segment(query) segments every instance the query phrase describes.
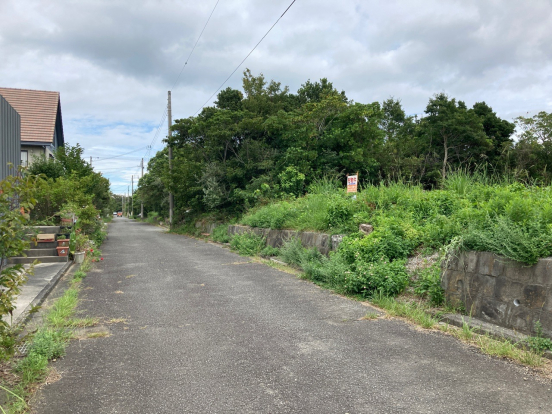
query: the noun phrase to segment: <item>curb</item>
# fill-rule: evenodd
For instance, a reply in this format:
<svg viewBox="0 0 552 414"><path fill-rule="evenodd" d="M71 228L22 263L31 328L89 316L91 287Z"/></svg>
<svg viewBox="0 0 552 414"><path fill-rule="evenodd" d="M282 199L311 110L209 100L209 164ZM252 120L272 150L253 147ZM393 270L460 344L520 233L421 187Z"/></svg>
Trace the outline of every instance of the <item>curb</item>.
<svg viewBox="0 0 552 414"><path fill-rule="evenodd" d="M72 261L68 261L39 293L23 311L15 321L14 321L12 326L21 325L25 324L32 318L32 314L30 312L31 309L42 304L48 295L53 289L61 278L66 272L73 263Z"/></svg>
<svg viewBox="0 0 552 414"><path fill-rule="evenodd" d="M478 334L487 334L496 339L505 339L515 344L519 347L521 343L530 336L523 334L511 329L506 328L487 322L472 317L468 317L457 314L444 314L440 321L461 328L465 322L470 328L475 330ZM542 356L552 360L552 352L548 350L544 351Z"/></svg>

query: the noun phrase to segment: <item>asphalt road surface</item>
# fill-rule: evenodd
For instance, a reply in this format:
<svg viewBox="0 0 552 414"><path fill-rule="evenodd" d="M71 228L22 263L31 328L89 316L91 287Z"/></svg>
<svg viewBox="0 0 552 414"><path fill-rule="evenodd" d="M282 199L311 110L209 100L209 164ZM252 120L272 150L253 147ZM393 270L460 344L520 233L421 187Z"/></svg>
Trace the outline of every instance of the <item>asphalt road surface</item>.
<svg viewBox="0 0 552 414"><path fill-rule="evenodd" d="M36 406L36 413L68 413L361 413L552 413L552 383L537 378L516 365L488 357L444 334L423 332L401 321L385 319L360 320L371 308L319 288L308 282L237 255L221 247L181 236L168 234L156 227L118 218L110 226L109 238L102 247L104 260L84 279L81 308L85 314L102 318L103 325L94 329L107 329L111 336L73 341L68 347L66 356L52 365L62 374L60 380L43 388Z"/></svg>

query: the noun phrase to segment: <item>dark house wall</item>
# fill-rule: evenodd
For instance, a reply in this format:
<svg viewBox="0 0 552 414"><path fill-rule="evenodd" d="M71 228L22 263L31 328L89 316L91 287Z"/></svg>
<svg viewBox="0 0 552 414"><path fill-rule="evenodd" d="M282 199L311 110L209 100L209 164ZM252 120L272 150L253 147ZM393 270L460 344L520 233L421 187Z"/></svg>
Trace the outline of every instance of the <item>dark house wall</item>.
<svg viewBox="0 0 552 414"><path fill-rule="evenodd" d="M0 95L0 180L4 179L9 175L15 175L20 164L21 152L21 120L20 116L16 110ZM13 168L9 168L9 163L13 164Z"/></svg>

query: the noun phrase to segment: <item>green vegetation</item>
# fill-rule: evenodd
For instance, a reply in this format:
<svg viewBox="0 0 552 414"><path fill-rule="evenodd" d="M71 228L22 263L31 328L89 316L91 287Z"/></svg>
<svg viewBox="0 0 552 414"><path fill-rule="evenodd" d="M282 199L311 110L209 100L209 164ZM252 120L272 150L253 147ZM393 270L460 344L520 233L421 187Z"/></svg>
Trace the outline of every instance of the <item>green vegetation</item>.
<svg viewBox="0 0 552 414"><path fill-rule="evenodd" d="M22 169L17 176L11 176L0 183L0 268L0 361L5 369L13 371L16 379L8 383L3 381L2 389L9 398L7 410L0 406L2 412L19 413L28 410L27 401L37 385L48 375L48 361L63 356L66 342L72 337L72 328L89 326L98 322L93 318L75 318L75 310L78 303L79 282L90 268L93 261L102 260L98 248L106 236L106 230L99 213L111 214L110 205L109 181L93 171L89 164L82 159L82 150L78 145L74 147L67 145L58 149L53 160L36 160L27 170ZM6 265L4 259L22 255L23 250L28 249L30 242L26 236L29 225L58 225L61 219L79 217L70 230L70 252L87 250L88 256L75 276L70 288L55 303L44 317L42 325L31 335L20 338L22 327L10 327L3 318L10 315L14 308L14 300L31 270L24 270L22 265ZM28 354L23 358L15 357L15 351L22 341L30 342Z"/></svg>
<svg viewBox="0 0 552 414"><path fill-rule="evenodd" d="M29 407L27 402L41 382L46 378L49 372L48 361L65 356L65 348L69 340L73 338L73 328L96 325L99 321L94 318L76 318L77 307L81 281L91 267L94 255L89 255L75 274L70 286L60 298L56 300L44 315L42 323L34 333L22 339L30 343L26 357L18 359L5 359L7 363L16 375L16 380L9 383L3 383L0 388L5 391L8 398L6 406L0 406L2 412L17 414L28 412ZM14 345L20 343L17 339Z"/></svg>
<svg viewBox="0 0 552 414"><path fill-rule="evenodd" d="M265 241L264 237L257 235L253 233L241 233L243 234L238 234L233 237L230 243L232 248L236 250L239 254L249 256L253 256L257 255L262 251L265 246Z"/></svg>
<svg viewBox="0 0 552 414"><path fill-rule="evenodd" d="M230 238L228 234L228 225L222 225L215 227L211 235L211 238L215 241L219 242L220 243L228 243L230 242Z"/></svg>
<svg viewBox="0 0 552 414"><path fill-rule="evenodd" d="M541 353L547 350L552 350L552 341L550 338L546 338L542 336L543 332L541 323L538 320L535 324L536 335L527 339L527 344L529 348L536 352Z"/></svg>
<svg viewBox="0 0 552 414"><path fill-rule="evenodd" d="M161 217L168 217L168 189L174 194L174 220L177 225L193 221L202 214L209 213L218 218L229 214L236 216L273 200L282 200L272 216L251 216L247 219L261 227L284 228L294 221L293 229L303 226L313 229L349 227L350 210L341 195L333 194L331 201L312 194L322 193L312 189L312 184L327 176L335 176L343 187L346 173L360 172L360 186L385 182L410 182L419 184L421 189L443 189L451 171L463 169L470 174L483 167L493 173L510 179L547 185L552 177L551 135L552 114L542 112L532 117L520 117L513 123L500 118L486 102L477 102L470 108L464 103L442 93L430 97L423 117L407 116L399 100L363 103L349 100L344 91L339 91L325 78L315 82L307 81L294 93L281 84L245 70L241 90L227 88L219 93L214 107L205 107L197 116L176 120L170 142L174 158L172 174L168 172L167 147L150 159L147 173L140 179L136 196L143 201L146 212L156 211ZM310 204L328 204L325 209L311 209L305 213L300 202L287 205L282 201L302 197L307 192L311 198ZM514 140L516 123L519 128Z"/></svg>
<svg viewBox="0 0 552 414"><path fill-rule="evenodd" d="M316 185L312 186L313 192L294 200L278 202L251 210L242 218L241 223L256 227L286 228L300 230L316 230L334 233L336 229L349 235L340 246L339 253L351 264L356 261L374 263L381 259L391 261L405 259L420 249L443 249L452 244L456 247L493 252L527 264L534 264L539 258L552 255L552 188L491 179L483 175L473 175L460 171L450 174L444 182L445 189L426 191L419 185L396 183L385 185L367 185L354 200L341 189L334 186L332 191L325 185L325 193L316 193ZM354 232L360 223L371 223L375 229L370 235L364 236Z"/></svg>
<svg viewBox="0 0 552 414"><path fill-rule="evenodd" d="M35 177L22 177L10 176L0 182L0 307L0 362L13 355L15 342L14 338L15 332L10 328L8 320L3 319L10 317L15 307L15 300L20 291L22 285L26 282L28 274L32 274L32 269L24 271L23 265L7 265L4 259L15 256L20 256L29 245L29 241L25 240L25 227L29 219L29 213L35 204L34 191L37 181Z"/></svg>
<svg viewBox="0 0 552 414"><path fill-rule="evenodd" d="M111 195L109 188L109 180L105 178L99 173L94 172L92 167L81 157L84 149L79 146L66 145L57 149L53 159L35 159L25 173L39 178L33 194L37 201L35 208L31 211L31 219L37 221L52 221L55 216L65 212L78 214L79 219L82 216L95 217L101 214L105 216L112 214Z"/></svg>
<svg viewBox="0 0 552 414"><path fill-rule="evenodd" d="M413 301L408 301L396 300L384 295L380 294L372 297L370 301L377 306L385 310L390 317L400 317L412 322L426 329L431 329L435 327L438 322L438 320L429 313L430 307L423 302Z"/></svg>

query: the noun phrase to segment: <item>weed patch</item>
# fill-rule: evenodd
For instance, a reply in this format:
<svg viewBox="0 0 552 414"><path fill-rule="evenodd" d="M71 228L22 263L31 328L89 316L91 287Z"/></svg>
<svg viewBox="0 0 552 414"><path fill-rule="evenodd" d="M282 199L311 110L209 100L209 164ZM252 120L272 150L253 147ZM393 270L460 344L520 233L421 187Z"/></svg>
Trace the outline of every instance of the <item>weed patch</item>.
<svg viewBox="0 0 552 414"><path fill-rule="evenodd" d="M234 235L230 243L232 249L236 250L240 255L249 256L253 256L257 255L262 251L265 246L265 241L264 237L257 235L253 233L243 233Z"/></svg>

